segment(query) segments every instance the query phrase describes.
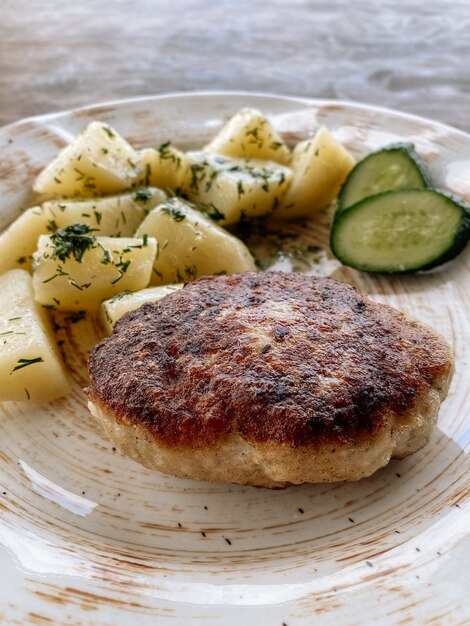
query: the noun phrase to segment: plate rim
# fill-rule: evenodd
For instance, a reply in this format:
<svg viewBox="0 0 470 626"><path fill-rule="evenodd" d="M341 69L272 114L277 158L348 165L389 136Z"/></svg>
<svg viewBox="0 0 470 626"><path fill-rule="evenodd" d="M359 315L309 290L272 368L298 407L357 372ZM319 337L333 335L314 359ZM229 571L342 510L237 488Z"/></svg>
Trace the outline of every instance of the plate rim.
<svg viewBox="0 0 470 626"><path fill-rule="evenodd" d="M136 96L99 101L53 112L29 116L4 125L0 127L0 135L11 130L27 124L45 122L54 119L78 114L95 109L110 107L121 107L128 104L174 99L185 99L193 97L203 98L208 97L261 97L321 107L330 106L340 106L353 108L366 111L372 111L427 124L431 124L443 130L459 134L470 141L470 133L451 125L434 119L400 110L359 101L338 99L308 97L274 92L247 90L200 90L178 91Z"/></svg>

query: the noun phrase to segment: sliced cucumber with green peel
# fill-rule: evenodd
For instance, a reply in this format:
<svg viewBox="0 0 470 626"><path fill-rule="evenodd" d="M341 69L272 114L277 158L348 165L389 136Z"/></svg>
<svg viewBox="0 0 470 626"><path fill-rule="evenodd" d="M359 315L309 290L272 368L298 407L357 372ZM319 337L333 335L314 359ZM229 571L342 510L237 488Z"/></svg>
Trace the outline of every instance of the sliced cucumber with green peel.
<svg viewBox="0 0 470 626"><path fill-rule="evenodd" d="M408 189L381 193L367 198L336 214L331 233L330 243L333 254L344 264L363 271L386 273L411 272L430 269L452 259L460 253L470 239L470 208L459 199L446 193L429 189Z"/></svg>
<svg viewBox="0 0 470 626"><path fill-rule="evenodd" d="M430 178L426 168L411 144L400 143L388 146L370 154L355 165L344 182L338 197L338 212L343 210L367 197L388 191L400 189L423 189L430 186Z"/></svg>

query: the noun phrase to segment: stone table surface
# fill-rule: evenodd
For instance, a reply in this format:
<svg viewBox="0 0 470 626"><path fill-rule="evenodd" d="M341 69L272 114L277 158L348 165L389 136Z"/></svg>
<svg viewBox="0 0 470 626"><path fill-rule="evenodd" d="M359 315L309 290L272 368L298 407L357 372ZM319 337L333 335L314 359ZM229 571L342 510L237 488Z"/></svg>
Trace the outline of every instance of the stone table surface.
<svg viewBox="0 0 470 626"><path fill-rule="evenodd" d="M107 100L177 91L234 89L262 91L370 103L433 118L470 132L470 0L400 0L376 2L372 0L147 0L83 0L74 3L54 0L2 0L0 4L0 126L24 117Z"/></svg>

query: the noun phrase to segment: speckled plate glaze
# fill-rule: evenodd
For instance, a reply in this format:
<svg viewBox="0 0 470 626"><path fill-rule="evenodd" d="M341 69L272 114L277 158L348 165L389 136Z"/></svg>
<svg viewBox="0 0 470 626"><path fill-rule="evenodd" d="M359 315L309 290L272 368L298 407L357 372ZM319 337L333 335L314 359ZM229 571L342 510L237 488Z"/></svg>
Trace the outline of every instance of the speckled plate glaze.
<svg viewBox="0 0 470 626"><path fill-rule="evenodd" d="M62 319L67 361L73 382L73 394L46 406L5 402L0 408L0 573L0 624L110 625L117 626L161 624L289 626L340 624L470 624L470 501L469 494L470 440L469 365L470 321L470 249L457 261L431 274L390 278L371 276L344 268L326 255L306 269L344 280L432 325L452 343L456 356L456 375L429 446L403 461L394 461L370 478L352 484L306 485L278 491L182 480L145 470L113 449L88 411L82 389L86 382L86 353L102 333L94 319L75 323ZM247 104L265 111L290 143L302 138L323 123L357 156L395 140L413 141L440 186L470 199L470 136L436 123L384 110L354 104L239 93L193 93L129 100L26 120L0 130L0 230L33 201L29 191L34 175L93 118L109 122L140 148L170 139L181 147L198 146L210 138L231 114ZM327 247L329 212L310 223L293 227L304 242ZM280 251L276 265L289 270L296 255Z"/></svg>

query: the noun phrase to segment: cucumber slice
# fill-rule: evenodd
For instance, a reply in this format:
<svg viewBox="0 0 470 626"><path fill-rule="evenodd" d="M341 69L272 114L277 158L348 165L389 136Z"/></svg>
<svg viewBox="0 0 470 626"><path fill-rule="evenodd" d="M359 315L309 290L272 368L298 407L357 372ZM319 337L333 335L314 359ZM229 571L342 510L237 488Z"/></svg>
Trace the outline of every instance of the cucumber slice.
<svg viewBox="0 0 470 626"><path fill-rule="evenodd" d="M421 189L430 186L430 178L426 168L416 152L412 144L398 143L389 146L372 153L356 164L343 184L338 197L338 211L341 211L367 197L388 191L399 189Z"/></svg>
<svg viewBox="0 0 470 626"><path fill-rule="evenodd" d="M452 259L462 251L470 237L470 208L460 200L448 194L434 190L402 190L387 192L370 197L336 214L331 233L330 243L333 254L344 264L363 271L387 273L408 272L430 269Z"/></svg>

